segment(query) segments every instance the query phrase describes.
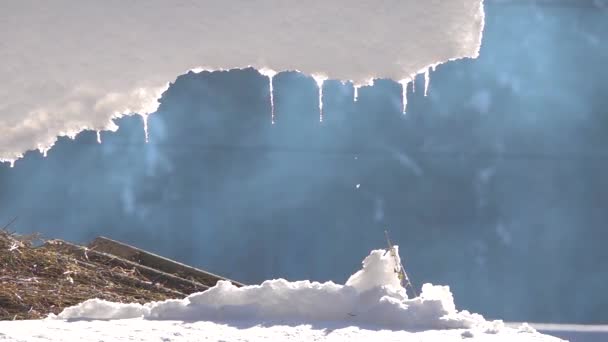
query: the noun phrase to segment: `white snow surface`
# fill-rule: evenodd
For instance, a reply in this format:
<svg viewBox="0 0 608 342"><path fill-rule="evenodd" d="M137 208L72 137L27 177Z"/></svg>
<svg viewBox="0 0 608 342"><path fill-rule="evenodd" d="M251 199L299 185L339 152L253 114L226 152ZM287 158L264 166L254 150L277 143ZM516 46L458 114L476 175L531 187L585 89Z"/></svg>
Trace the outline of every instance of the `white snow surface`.
<svg viewBox="0 0 608 342"><path fill-rule="evenodd" d="M144 305L117 303L94 299L66 309L56 316L51 315L47 320L32 321L0 322L0 339L11 341L115 341L119 340L140 341L160 340L165 341L313 341L460 341L464 339L472 341L559 341L559 339L543 335L527 325L516 328L508 328L500 321L489 322L479 315L457 310L449 287L424 284L420 297L408 299L395 270L400 263L396 246L397 257L383 250L375 250L364 260L362 269L353 275L342 285L331 282L322 283L306 281L289 282L282 279L266 281L262 284L238 288L223 280L205 292L193 294L184 299L149 303Z"/></svg>
<svg viewBox="0 0 608 342"><path fill-rule="evenodd" d="M139 318L108 321L72 321L50 320L10 321L0 322L0 342L35 342L52 341L73 342L145 341L180 342L184 341L227 342L347 342L474 342L557 342L563 340L538 333L522 332L516 329L505 329L497 334L491 334L479 329L455 330L432 330L417 332L399 331L331 324L294 324L270 325L251 322L242 322L220 323L204 321L196 322L172 321L152 321Z"/></svg>
<svg viewBox="0 0 608 342"><path fill-rule="evenodd" d="M239 288L226 281L221 281L215 286L203 292L193 294L184 299L149 303L144 305L115 303L94 299L66 309L58 315L58 319L124 319L141 317L154 320L223 321L256 319L262 321L292 321L305 322L318 321L347 322L358 325L362 324L394 329L420 330L485 327L489 324L494 327L496 322L487 323L482 316L463 311L457 311L449 287L424 284L420 297L409 299L395 271L397 267L395 257L383 250L375 250L363 262L363 268L349 278L345 285L328 282L323 283L306 281L291 282L281 279L265 281L260 285L247 286Z"/></svg>
<svg viewBox="0 0 608 342"><path fill-rule="evenodd" d="M86 330L99 330L90 337L98 341L119 339L181 341L186 340L230 340L257 341L267 339L274 341L307 341L316 340L339 341L363 340L370 341L458 341L465 338L474 341L560 341L543 335L524 324L518 329L505 327L502 321L487 321L480 315L456 310L449 287L424 284L420 297L409 299L395 271L401 260L384 250L374 250L363 262L363 268L350 277L344 285L331 282L322 283L306 281L289 282L282 279L266 281L260 285L237 288L225 280L204 292L193 294L184 299L149 303L144 305L116 303L94 299L63 310L59 315L37 322L34 331L28 328L28 322L0 323L0 339L19 340L77 340L70 338Z"/></svg>
<svg viewBox="0 0 608 342"><path fill-rule="evenodd" d="M45 151L53 145L58 135L74 136L82 130L116 130L112 118L136 112L144 116L157 110L159 96L177 76L189 70L222 70L247 67L279 71L296 70L325 78L352 81L356 86L367 84L374 78L387 78L406 82L431 67L450 60L478 56L484 23L483 0L420 1L416 0L355 1L349 0L182 0L178 1L154 0L53 0L3 1L0 13L0 98L0 161L13 161L32 148Z"/></svg>

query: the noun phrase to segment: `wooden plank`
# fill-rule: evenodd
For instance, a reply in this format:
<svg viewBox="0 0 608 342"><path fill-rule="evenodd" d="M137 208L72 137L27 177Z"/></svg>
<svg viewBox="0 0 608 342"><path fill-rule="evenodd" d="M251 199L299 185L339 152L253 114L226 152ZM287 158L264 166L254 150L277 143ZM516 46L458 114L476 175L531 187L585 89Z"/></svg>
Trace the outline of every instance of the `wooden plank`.
<svg viewBox="0 0 608 342"><path fill-rule="evenodd" d="M215 285L220 280L226 280L239 287L244 285L239 282L225 278L215 274L190 266L181 263L155 254L115 240L100 236L95 239L89 246L90 249L118 256L127 260L165 272L176 275L182 278L192 280L203 284L210 287Z"/></svg>
<svg viewBox="0 0 608 342"><path fill-rule="evenodd" d="M190 279L185 279L173 274L131 261L123 258L119 256L106 253L70 243L62 240L50 240L44 244L50 248L54 248L73 255L82 260L86 260L92 263L96 263L121 267L127 269L134 269L154 283L159 283L166 287L185 294L189 294L206 290L210 287Z"/></svg>

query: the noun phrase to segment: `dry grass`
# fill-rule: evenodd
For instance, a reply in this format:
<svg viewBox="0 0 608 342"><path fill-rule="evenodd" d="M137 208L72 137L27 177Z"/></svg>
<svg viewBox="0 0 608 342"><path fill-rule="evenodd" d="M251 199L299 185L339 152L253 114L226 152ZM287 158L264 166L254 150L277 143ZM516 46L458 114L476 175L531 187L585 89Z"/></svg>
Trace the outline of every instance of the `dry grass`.
<svg viewBox="0 0 608 342"><path fill-rule="evenodd" d="M59 313L63 308L74 305L91 298L99 298L119 302L145 302L184 297L183 293L157 283L141 274L134 268L122 267L89 259L85 252L82 256L66 253L59 244L49 241L39 247L32 245L39 238L35 236L19 236L0 229L0 320L27 319L45 318L49 313Z"/></svg>

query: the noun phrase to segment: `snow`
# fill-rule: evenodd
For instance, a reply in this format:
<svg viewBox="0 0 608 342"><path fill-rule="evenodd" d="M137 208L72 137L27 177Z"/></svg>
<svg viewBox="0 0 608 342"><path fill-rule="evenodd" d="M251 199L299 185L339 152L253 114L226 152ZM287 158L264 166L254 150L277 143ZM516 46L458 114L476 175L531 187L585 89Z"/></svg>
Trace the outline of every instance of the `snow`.
<svg viewBox="0 0 608 342"><path fill-rule="evenodd" d="M535 329L544 333L574 342L603 342L608 341L608 325L592 325L570 324L558 324L537 323L530 325ZM514 323L509 323L508 326L515 328L519 327L520 330L524 328L528 324Z"/></svg>
<svg viewBox="0 0 608 342"><path fill-rule="evenodd" d="M0 93L0 160L13 161L30 149L46 150L53 145L58 135L73 136L81 130L116 130L112 118L133 113L146 115L157 110L159 96L177 76L189 70L223 70L250 66L280 71L297 70L309 75L324 75L330 79L352 81L356 89L375 77L408 81L433 65L460 58L478 57L484 23L483 0L426 1L412 0L388 0L379 2L342 0L287 0L279 2L272 0L184 0L177 3L162 0L104 1L80 0L21 0L3 3L0 19L0 77L3 82Z"/></svg>
<svg viewBox="0 0 608 342"><path fill-rule="evenodd" d="M140 318L110 321L65 321L57 320L0 322L0 340L8 342L77 341L83 342L136 341L161 341L166 342L197 341L218 342L222 341L259 342L290 342L295 341L308 342L312 341L327 342L363 341L368 342L378 341L387 342L495 342L556 342L561 340L536 333L523 333L511 328L499 334L488 334L478 330L434 330L419 332L396 331L331 324L320 325L304 324L267 325L249 322L229 323L223 324L211 322L157 321L144 320Z"/></svg>
<svg viewBox="0 0 608 342"><path fill-rule="evenodd" d="M141 317L160 320L217 321L251 319L266 321L280 321L284 319L307 322L312 321L348 322L359 325L366 324L387 328L418 330L485 327L489 324L479 315L457 311L449 287L424 284L420 297L409 299L396 272L399 260L383 250L375 250L363 262L363 268L348 279L344 285L328 282L324 283L305 281L289 282L283 279L265 281L260 285L247 286L239 288L226 281L221 281L215 286L204 292L193 294L182 300L170 300L142 305L114 303L93 299L66 309L58 315L58 319L124 319Z"/></svg>
<svg viewBox="0 0 608 342"><path fill-rule="evenodd" d="M184 299L139 304L115 303L97 299L92 299L65 309L59 314L40 321L0 322L0 339L26 341L71 340L81 332L80 340L114 340L118 339L182 341L205 338L212 341L230 340L259 341L266 339L277 341L308 341L312 340L331 341L359 340L406 341L459 341L465 338L472 341L559 341L558 339L542 335L528 325L523 325L517 329L505 327L502 321L487 321L480 315L457 310L449 287L425 284L419 297L408 299L396 271L400 263L399 257L384 250L374 250L363 262L363 267L349 278L344 285L328 282L322 283L306 281L269 280L261 284L238 288L224 280L206 291L193 294Z"/></svg>

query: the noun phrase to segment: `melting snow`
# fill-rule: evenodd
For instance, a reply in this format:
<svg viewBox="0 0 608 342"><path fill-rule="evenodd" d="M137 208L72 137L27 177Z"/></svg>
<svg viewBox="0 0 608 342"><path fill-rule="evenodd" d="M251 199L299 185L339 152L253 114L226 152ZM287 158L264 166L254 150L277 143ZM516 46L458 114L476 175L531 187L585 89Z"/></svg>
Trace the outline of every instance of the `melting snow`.
<svg viewBox="0 0 608 342"><path fill-rule="evenodd" d="M115 303L94 299L66 309L58 315L58 319L122 319L142 317L146 319L164 320L215 321L251 320L281 322L285 321L310 322L318 321L341 322L358 325L372 325L388 329L417 330L487 328L495 322L485 322L482 316L464 311L457 311L449 287L425 284L419 297L409 299L395 271L400 261L384 250L374 250L363 262L363 268L350 277L344 285L331 282L322 283L306 281L289 282L283 279L265 281L260 285L247 286L239 288L226 281L221 281L214 287L181 300L170 300L142 305Z"/></svg>
<svg viewBox="0 0 608 342"><path fill-rule="evenodd" d="M352 81L357 86L373 78L401 80L433 65L455 59L478 56L484 23L483 0L426 1L414 0L392 0L379 2L342 0L291 1L279 4L274 0L237 1L183 0L178 5L162 0L107 1L99 2L64 0L41 2L37 0L7 1L0 12L0 76L4 83L0 91L0 160L13 161L27 150L52 146L59 135L73 135L82 130L116 130L111 118L135 113L146 115L157 110L159 97L171 80L188 70L222 70L252 66L258 69L269 68L279 71L298 70L308 75L322 74L331 79ZM205 67L197 68L203 62Z"/></svg>
<svg viewBox="0 0 608 342"><path fill-rule="evenodd" d="M10 340L70 340L80 332L79 340L111 340L118 339L143 340L160 339L174 341L200 339L204 335L207 340L218 341L223 339L249 341L273 340L298 341L322 340L343 341L349 340L406 341L459 341L464 337L477 341L559 341L558 339L542 335L527 325L517 329L505 327L502 321L487 321L480 315L457 310L448 286L423 285L421 296L409 299L395 271L400 262L399 257L382 250L374 250L363 262L363 268L351 276L344 285L328 282L322 283L306 281L289 282L282 279L266 281L262 284L238 288L226 281L221 281L209 290L191 295L184 299L149 303L144 305L117 303L94 299L63 310L60 314L41 321L11 322L0 322L0 337Z"/></svg>

